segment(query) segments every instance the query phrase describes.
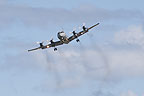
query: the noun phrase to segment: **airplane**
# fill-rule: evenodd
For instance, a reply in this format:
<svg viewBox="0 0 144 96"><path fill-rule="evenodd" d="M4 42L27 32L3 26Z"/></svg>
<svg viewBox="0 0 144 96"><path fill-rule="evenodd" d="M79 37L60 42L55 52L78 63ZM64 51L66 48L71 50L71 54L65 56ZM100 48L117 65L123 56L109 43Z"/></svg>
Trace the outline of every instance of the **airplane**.
<svg viewBox="0 0 144 96"><path fill-rule="evenodd" d="M41 45L37 48L32 49L28 50L28 52L40 49L44 49L54 47L54 51L57 51L56 45L57 46L65 44L68 44L75 39L76 39L76 42L80 42L81 41L77 38L86 33L91 29L100 24L98 23L94 25L88 28L87 29L85 25L82 26L82 28L83 30L78 33L75 32L75 30L70 33L74 34L68 38L64 32L64 31L59 32L58 31L57 36L59 40L59 41L54 42L52 38L49 42L50 42L50 44L44 45L43 44L44 42L39 43L38 41L39 45Z"/></svg>

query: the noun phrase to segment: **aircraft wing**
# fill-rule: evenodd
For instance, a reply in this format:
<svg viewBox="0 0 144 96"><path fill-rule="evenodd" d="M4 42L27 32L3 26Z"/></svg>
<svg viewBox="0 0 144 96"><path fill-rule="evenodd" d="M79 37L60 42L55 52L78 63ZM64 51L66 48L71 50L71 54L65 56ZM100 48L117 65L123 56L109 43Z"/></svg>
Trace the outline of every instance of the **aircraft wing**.
<svg viewBox="0 0 144 96"><path fill-rule="evenodd" d="M57 46L64 44L62 43L64 42L58 41L54 42L52 42L52 43L47 45L36 48L28 50L28 52L40 49L44 49Z"/></svg>
<svg viewBox="0 0 144 96"><path fill-rule="evenodd" d="M28 52L40 49L42 47L37 47L39 48L36 48L28 50Z"/></svg>
<svg viewBox="0 0 144 96"><path fill-rule="evenodd" d="M88 28L87 30L89 30L97 26L98 25L100 24L98 23Z"/></svg>
<svg viewBox="0 0 144 96"><path fill-rule="evenodd" d="M73 40L86 33L91 29L100 24L98 23L88 28L84 31L84 30L78 33L77 32L77 37L75 36L74 35L68 38L69 42Z"/></svg>
<svg viewBox="0 0 144 96"><path fill-rule="evenodd" d="M48 48L58 46L63 44L63 42L61 41L58 41L54 42L50 44L49 44L45 47Z"/></svg>

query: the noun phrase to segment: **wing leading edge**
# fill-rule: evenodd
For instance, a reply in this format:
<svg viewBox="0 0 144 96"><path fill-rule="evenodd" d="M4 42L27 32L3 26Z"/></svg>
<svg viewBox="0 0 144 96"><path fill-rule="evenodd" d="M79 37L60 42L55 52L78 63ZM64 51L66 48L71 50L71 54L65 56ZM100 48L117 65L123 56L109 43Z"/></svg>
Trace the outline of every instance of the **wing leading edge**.
<svg viewBox="0 0 144 96"><path fill-rule="evenodd" d="M100 24L98 23L90 27L85 30L82 31L78 33L77 32L77 36L74 36L74 35L68 38L69 42L70 42L75 39L86 33L91 29L97 26L98 25Z"/></svg>
<svg viewBox="0 0 144 96"><path fill-rule="evenodd" d="M63 45L63 42L59 41L55 41L57 42L54 42L50 44L36 48L28 50L28 52L40 49L44 49L54 47L61 45Z"/></svg>
<svg viewBox="0 0 144 96"><path fill-rule="evenodd" d="M54 42L45 46L49 47L47 48L53 47L60 46L58 45L63 45L63 42L61 41L57 41L55 42Z"/></svg>
<svg viewBox="0 0 144 96"><path fill-rule="evenodd" d="M37 47L39 48L36 48L28 50L28 52L40 49L42 47Z"/></svg>

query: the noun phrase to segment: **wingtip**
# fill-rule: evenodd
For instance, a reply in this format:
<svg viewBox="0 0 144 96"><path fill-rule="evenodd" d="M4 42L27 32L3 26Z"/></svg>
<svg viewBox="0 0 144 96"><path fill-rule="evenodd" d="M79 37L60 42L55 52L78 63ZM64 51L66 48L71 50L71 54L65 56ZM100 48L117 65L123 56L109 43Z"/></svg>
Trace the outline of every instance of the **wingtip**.
<svg viewBox="0 0 144 96"><path fill-rule="evenodd" d="M31 52L33 50L28 50L26 51Z"/></svg>

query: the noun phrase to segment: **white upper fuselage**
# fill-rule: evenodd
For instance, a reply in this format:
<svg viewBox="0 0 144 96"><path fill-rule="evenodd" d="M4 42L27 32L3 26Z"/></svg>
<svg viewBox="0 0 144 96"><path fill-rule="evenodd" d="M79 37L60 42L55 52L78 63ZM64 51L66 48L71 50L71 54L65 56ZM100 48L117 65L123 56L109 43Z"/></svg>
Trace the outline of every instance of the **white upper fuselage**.
<svg viewBox="0 0 144 96"><path fill-rule="evenodd" d="M60 31L62 32L58 32L57 36L60 40L61 41L66 44L70 43L69 42L69 41L65 33L63 32L65 31Z"/></svg>

